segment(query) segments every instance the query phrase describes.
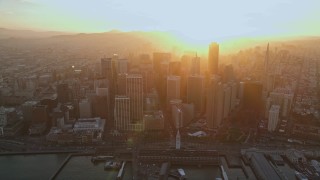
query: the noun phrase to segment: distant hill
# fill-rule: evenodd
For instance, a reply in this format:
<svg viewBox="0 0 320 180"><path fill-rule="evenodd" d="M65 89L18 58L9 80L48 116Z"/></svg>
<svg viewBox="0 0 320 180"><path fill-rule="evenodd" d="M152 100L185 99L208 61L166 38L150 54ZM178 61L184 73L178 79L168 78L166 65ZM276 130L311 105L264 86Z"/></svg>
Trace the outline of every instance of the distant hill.
<svg viewBox="0 0 320 180"><path fill-rule="evenodd" d="M15 38L29 38L27 39L34 38L43 38L60 35L65 35L69 34L70 35L71 33L60 32L52 31L42 31L24 30L17 30L4 28L0 28L0 39Z"/></svg>
<svg viewBox="0 0 320 180"><path fill-rule="evenodd" d="M15 30L3 28L0 28L0 44L5 44L6 46L17 47L21 46L50 47L69 49L79 49L84 50L89 49L96 50L100 52L105 52L105 51L117 53L132 52L146 52L163 51L181 53L185 51L196 51L200 55L205 55L209 44L196 45L180 37L173 32L153 31L148 32L138 31L124 32L117 30L112 30L108 32L94 33L70 33L49 31L47 32L40 32L28 30ZM268 42L308 41L319 40L319 37L314 36L284 37L267 36L265 37L235 37L223 40L224 41L219 42L220 46L220 53L222 54L232 52L236 52L240 50L267 43ZM30 41L31 38L34 41Z"/></svg>

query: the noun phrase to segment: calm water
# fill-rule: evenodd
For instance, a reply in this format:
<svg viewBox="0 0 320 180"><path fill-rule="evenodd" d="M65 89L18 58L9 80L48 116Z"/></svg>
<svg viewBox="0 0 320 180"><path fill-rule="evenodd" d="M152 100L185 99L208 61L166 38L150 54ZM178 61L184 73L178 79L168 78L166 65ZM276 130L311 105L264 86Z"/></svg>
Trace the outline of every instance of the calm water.
<svg viewBox="0 0 320 180"><path fill-rule="evenodd" d="M41 155L16 155L0 156L0 179L7 179L11 180L20 179L30 179L34 180L41 179L49 179L58 168L67 156L67 154L45 154ZM104 171L104 163L94 164L91 161L91 156L73 156L59 174L56 179L62 180L83 179L93 179L97 180L102 179L107 180L116 178L118 171ZM214 179L217 177L221 177L221 173L218 166L205 166L201 167L193 166L172 166L170 170L175 170L178 168L183 168L188 179L199 179L203 180L210 179ZM237 168L228 168L225 159L221 157L221 161L230 179L247 179L241 169ZM286 164L285 166L278 166L279 170L283 172L289 179L295 179L294 170ZM131 162L126 164L124 178L122 179L128 180L132 179L132 173ZM256 179L250 169L249 174L249 179Z"/></svg>
<svg viewBox="0 0 320 180"><path fill-rule="evenodd" d="M0 179L49 179L56 170L67 156L67 154L47 154L43 155L18 155L0 156Z"/></svg>
<svg viewBox="0 0 320 180"><path fill-rule="evenodd" d="M57 179L63 180L76 179L93 179L97 180L102 179L104 180L115 179L118 173L118 171L105 171L104 168L104 163L94 164L91 161L91 156L75 156L77 157L72 157L58 176ZM132 174L131 165L132 164L128 163L126 165L124 179L132 179Z"/></svg>
<svg viewBox="0 0 320 180"><path fill-rule="evenodd" d="M67 156L67 154L47 154L45 155L18 155L0 156L0 179L42 179L49 179L58 168ZM56 179L62 180L79 179L93 179L97 180L102 179L107 180L116 178L117 171L104 171L104 163L94 164L91 161L91 156L75 156L77 157L72 157L59 174ZM206 166L200 168L196 166L187 166L183 167L177 166L173 166L172 169L180 168L184 169L187 175L188 179L213 179L213 177L222 177L218 167L212 166ZM131 164L127 163L125 170L124 179L127 180L132 179L132 171Z"/></svg>

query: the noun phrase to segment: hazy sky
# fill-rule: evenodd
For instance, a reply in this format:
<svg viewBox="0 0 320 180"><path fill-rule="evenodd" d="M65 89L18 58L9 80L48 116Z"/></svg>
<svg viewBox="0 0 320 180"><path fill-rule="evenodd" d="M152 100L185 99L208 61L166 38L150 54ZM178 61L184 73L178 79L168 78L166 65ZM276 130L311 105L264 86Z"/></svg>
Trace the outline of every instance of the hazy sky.
<svg viewBox="0 0 320 180"><path fill-rule="evenodd" d="M320 0L207 0L97 0L0 0L0 26L7 28L61 31L82 32L103 32L115 29L126 31L137 30L148 31L152 30L173 32L190 39L199 40L245 36L276 35L320 35Z"/></svg>

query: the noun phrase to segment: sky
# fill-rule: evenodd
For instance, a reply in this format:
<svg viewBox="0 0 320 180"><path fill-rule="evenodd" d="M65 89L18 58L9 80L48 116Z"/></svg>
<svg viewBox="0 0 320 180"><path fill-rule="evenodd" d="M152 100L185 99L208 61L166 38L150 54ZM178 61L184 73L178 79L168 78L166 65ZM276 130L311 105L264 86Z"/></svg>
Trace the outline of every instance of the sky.
<svg viewBox="0 0 320 180"><path fill-rule="evenodd" d="M192 41L211 41L215 39L231 38L236 37L271 36L275 35L280 36L316 36L320 35L320 0L206 0L95 0L0 0L0 27L4 28L19 29L25 29L43 31L56 31L89 33L109 31L115 29L123 31L164 31L173 33L179 36Z"/></svg>

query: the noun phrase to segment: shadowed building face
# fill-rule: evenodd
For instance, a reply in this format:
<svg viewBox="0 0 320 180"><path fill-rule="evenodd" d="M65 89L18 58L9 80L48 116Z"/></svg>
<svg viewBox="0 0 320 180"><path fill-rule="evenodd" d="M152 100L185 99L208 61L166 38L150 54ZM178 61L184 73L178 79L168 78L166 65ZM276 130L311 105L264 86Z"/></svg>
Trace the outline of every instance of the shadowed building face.
<svg viewBox="0 0 320 180"><path fill-rule="evenodd" d="M211 43L209 47L208 65L208 70L210 74L218 74L218 68L219 52L219 44L215 43Z"/></svg>

